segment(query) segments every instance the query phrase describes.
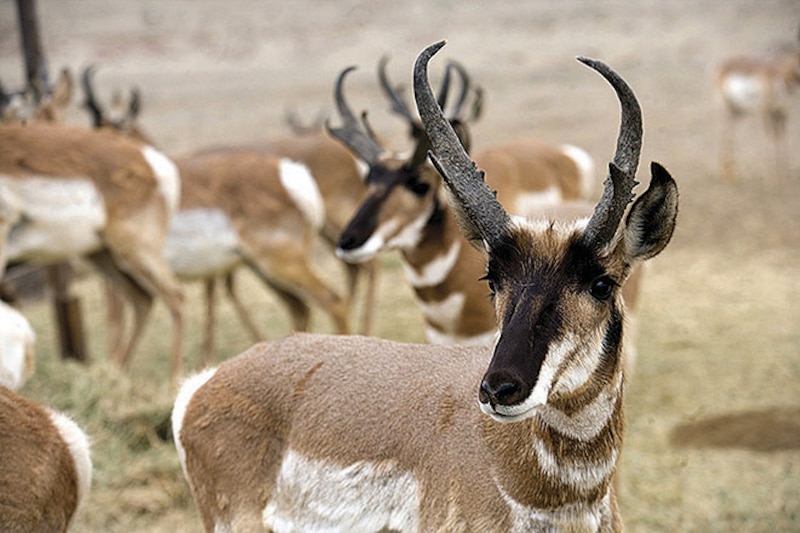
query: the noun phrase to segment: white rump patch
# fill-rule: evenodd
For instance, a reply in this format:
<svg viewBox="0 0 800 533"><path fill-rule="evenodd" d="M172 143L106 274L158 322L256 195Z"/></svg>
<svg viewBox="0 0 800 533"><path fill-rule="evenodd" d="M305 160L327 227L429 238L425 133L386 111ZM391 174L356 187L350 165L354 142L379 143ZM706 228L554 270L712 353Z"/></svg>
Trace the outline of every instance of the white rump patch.
<svg viewBox="0 0 800 533"><path fill-rule="evenodd" d="M163 254L174 272L182 279L204 279L230 271L242 261L239 251L239 235L228 217L222 210L211 208L179 210L171 219Z"/></svg>
<svg viewBox="0 0 800 533"><path fill-rule="evenodd" d="M181 385L175 401L171 415L171 423L173 431L173 437L175 445L184 474L187 480L191 484L186 468L186 455L185 450L180 440L180 436L185 415L189 404L196 391L206 383L216 373L217 367L206 369L185 379Z"/></svg>
<svg viewBox="0 0 800 533"><path fill-rule="evenodd" d="M369 533L384 530L403 532L413 532L419 530L419 489L417 481L411 473L401 470L392 462L378 463L363 461L343 466L321 460L307 458L289 449L284 458L273 495L263 512L263 525L275 533L294 533L300 531Z"/></svg>
<svg viewBox="0 0 800 533"><path fill-rule="evenodd" d="M159 188L171 213L175 213L178 209L180 202L180 196L181 186L179 170L174 162L164 154L151 146L145 145L142 149L142 153L145 159L151 167L157 180Z"/></svg>
<svg viewBox="0 0 800 533"><path fill-rule="evenodd" d="M575 163L578 169L580 182L580 198L586 200L591 199L593 193L596 185L596 179L595 164L593 159L590 154L583 149L573 145L567 144L561 146L562 152Z"/></svg>
<svg viewBox="0 0 800 533"><path fill-rule="evenodd" d="M0 175L0 181L9 195L8 203L20 212L21 217L9 235L6 250L8 260L26 260L39 263L50 263L60 261L65 258L85 255L102 248L100 233L105 226L107 214L102 196L91 181L84 179L62 179L32 176L21 180Z"/></svg>
<svg viewBox="0 0 800 533"><path fill-rule="evenodd" d="M559 204L563 201L563 196L559 187L555 186L550 187L536 192L521 192L516 197L514 214L534 218L541 212L543 208Z"/></svg>
<svg viewBox="0 0 800 533"><path fill-rule="evenodd" d="M0 385L14 391L19 390L24 384L26 379L33 371L35 343L35 334L29 322L20 312L0 300Z"/></svg>
<svg viewBox="0 0 800 533"><path fill-rule="evenodd" d="M729 103L739 110L747 112L752 112L757 111L765 105L765 96L769 90L767 84L759 77L745 74L735 73L725 77L722 83L722 92Z"/></svg>
<svg viewBox="0 0 800 533"><path fill-rule="evenodd" d="M282 185L300 210L315 229L320 230L324 225L326 214L323 199L317 184L308 168L303 164L282 157L279 164L279 174Z"/></svg>
<svg viewBox="0 0 800 533"><path fill-rule="evenodd" d="M88 494L91 486L92 474L92 465L90 451L90 442L88 437L85 433L74 421L64 414L54 411L48 409L52 423L55 425L59 433L66 444L73 459L77 477L78 501L78 505L83 501Z"/></svg>

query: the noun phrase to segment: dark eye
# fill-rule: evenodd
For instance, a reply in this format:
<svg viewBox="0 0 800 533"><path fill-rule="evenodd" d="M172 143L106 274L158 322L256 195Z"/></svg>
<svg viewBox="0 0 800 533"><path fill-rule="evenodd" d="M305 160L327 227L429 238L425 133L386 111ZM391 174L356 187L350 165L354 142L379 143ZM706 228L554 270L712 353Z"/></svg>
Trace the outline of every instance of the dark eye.
<svg viewBox="0 0 800 533"><path fill-rule="evenodd" d="M493 279L491 279L487 274L479 279L479 281L486 281L489 287L491 294L492 298L493 297L495 296L497 287Z"/></svg>
<svg viewBox="0 0 800 533"><path fill-rule="evenodd" d="M591 295L598 300L604 301L608 299L613 293L616 284L612 279L607 276L603 276L593 281L589 290Z"/></svg>
<svg viewBox="0 0 800 533"><path fill-rule="evenodd" d="M406 183L406 187L414 194L421 197L427 194L430 189L430 185L427 183L421 182L415 179Z"/></svg>

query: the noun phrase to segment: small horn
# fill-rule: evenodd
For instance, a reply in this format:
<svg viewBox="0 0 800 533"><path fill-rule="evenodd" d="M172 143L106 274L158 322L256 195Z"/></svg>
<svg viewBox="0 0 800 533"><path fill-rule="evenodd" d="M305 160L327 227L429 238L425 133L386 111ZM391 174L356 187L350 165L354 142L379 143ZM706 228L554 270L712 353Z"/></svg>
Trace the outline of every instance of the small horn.
<svg viewBox="0 0 800 533"><path fill-rule="evenodd" d="M472 241L478 238L483 239L490 248L501 243L511 219L484 181L483 174L469 157L454 130L436 101L428 80L428 64L432 56L444 46L445 42L441 41L426 48L417 58L414 69L414 88L416 102L421 119L433 147L433 151L430 155L432 162L442 176L455 203L463 226L472 234L468 236Z"/></svg>
<svg viewBox="0 0 800 533"><path fill-rule="evenodd" d="M353 112L345 100L342 92L344 80L347 74L356 69L355 65L343 70L338 77L335 86L334 97L337 109L344 124L341 128L333 128L327 119L325 123L328 132L347 146L350 150L370 166L374 165L385 150L367 133L361 131L360 125Z"/></svg>
<svg viewBox="0 0 800 533"><path fill-rule="evenodd" d="M596 249L606 245L614 238L627 206L633 198L632 190L638 184L635 180L642 144L642 123L641 110L635 95L629 85L613 70L603 62L579 56L578 60L601 74L615 90L621 106L621 119L615 155L609 166L609 173L604 183L604 190L600 201L596 207L584 233L583 240L585 244Z"/></svg>
<svg viewBox="0 0 800 533"><path fill-rule="evenodd" d="M81 77L85 98L83 106L91 113L94 128L99 128L104 125L105 122L104 113L97 100L91 84L91 77L93 76L95 69L95 65L91 65L84 69Z"/></svg>
<svg viewBox="0 0 800 533"><path fill-rule="evenodd" d="M415 116L406 103L405 99L403 98L398 89L392 87L387 74L386 69L389 59L388 54L381 57L378 66L378 73L380 85L383 91L389 99L391 103L391 111L396 114L401 116L413 124L416 120Z"/></svg>

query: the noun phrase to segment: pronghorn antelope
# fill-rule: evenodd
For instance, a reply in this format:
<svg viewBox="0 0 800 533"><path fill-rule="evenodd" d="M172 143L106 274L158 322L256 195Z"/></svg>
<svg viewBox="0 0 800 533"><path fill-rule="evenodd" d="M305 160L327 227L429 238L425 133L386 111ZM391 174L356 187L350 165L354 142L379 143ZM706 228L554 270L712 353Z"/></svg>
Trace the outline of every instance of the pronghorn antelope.
<svg viewBox="0 0 800 533"><path fill-rule="evenodd" d="M492 355L486 347L417 345L364 337L299 334L255 347L186 381L177 396L172 418L177 449L206 531L401 531L620 531L621 523L611 482L622 444L624 372L621 361L624 307L618 291L635 264L658 254L670 240L677 212L677 187L665 168L653 162L650 186L623 216L631 199L641 146L641 112L632 90L615 72L599 61L580 59L608 79L621 101L622 119L616 152L602 198L590 218L569 224L534 222L509 215L494 196L435 101L427 79L427 63L443 42L427 48L417 60L413 76L417 105L464 232L488 254L487 275L501 328Z"/></svg>
<svg viewBox="0 0 800 533"><path fill-rule="evenodd" d="M496 330L494 307L487 297L488 286L478 280L484 272L484 257L478 250L469 246L459 231L456 219L445 199L440 176L425 159L430 143L424 130L387 79L384 60L380 69L381 85L393 104L393 109L408 121L417 144L410 159L392 155L360 127L342 92L343 80L353 67L342 72L336 84L335 101L345 125L331 132L371 167L367 176L368 194L339 239L337 254L347 261L357 262L374 258L381 250L398 248L401 252L406 276L414 290L424 316L427 341L434 343L465 343L492 344ZM585 197L594 178L593 163L587 153L573 146L554 146L531 140L485 149L476 156L479 165L486 170L490 185L497 190L500 202L515 214L533 213L547 205ZM467 91L462 89L451 118L463 139L469 134L461 116ZM444 82L439 97L444 104L447 86ZM464 72L458 69L465 87L470 84Z"/></svg>
<svg viewBox="0 0 800 533"><path fill-rule="evenodd" d="M175 273L184 280L203 280L206 285L206 325L202 362L209 363L214 348L215 296L216 279L224 277L228 294L243 323L257 340L264 339L263 335L234 291L232 271L245 264L285 303L292 317L293 329L301 331L308 329L310 314L309 301L315 302L330 315L336 330L341 333L349 332L347 303L312 268L312 254L316 236L325 221L325 207L316 184L306 167L286 157L277 157L257 149L231 147L206 150L174 159L182 177L180 207L173 215L164 252ZM138 93L134 91L128 111L110 119L100 105L91 86L92 69L87 69L82 76L87 108L92 112L94 127L115 129L146 143L148 138L136 121L140 107ZM111 294L112 322L118 323L122 320Z"/></svg>
<svg viewBox="0 0 800 533"><path fill-rule="evenodd" d="M0 385L0 488L0 531L18 533L61 532L67 531L80 505L90 490L92 470L88 436L70 418L27 399Z"/></svg>
<svg viewBox="0 0 800 533"><path fill-rule="evenodd" d="M69 69L65 68L60 71L58 80L54 86L50 86L44 81L37 87L31 86L22 91L6 92L0 85L0 121L5 123L37 121L50 122L59 122L72 97L73 87L73 80Z"/></svg>
<svg viewBox="0 0 800 533"><path fill-rule="evenodd" d="M786 128L790 99L800 83L800 32L798 32L798 42L784 45L780 50L764 56L737 56L726 59L716 68L716 89L724 105L727 119L723 129L722 152L723 177L733 181L736 177L736 172L734 160L736 129L742 118L749 114L761 115L774 144L776 173L784 178L789 172L789 155L786 144Z"/></svg>
<svg viewBox="0 0 800 533"><path fill-rule="evenodd" d="M48 264L78 257L85 257L108 279L118 285L133 304L135 312L135 323L126 341L114 347L112 355L123 367L127 366L139 340L155 297L160 297L169 309L173 321L172 342L170 351L172 376L175 381L181 372L183 320L182 292L162 254L171 212L178 199L179 175L173 162L152 147L136 143L114 132L97 132L69 126L36 122L25 125L0 125L0 182L6 193L6 199L20 214L10 233L6 247L6 258L10 261L25 261L36 264Z"/></svg>

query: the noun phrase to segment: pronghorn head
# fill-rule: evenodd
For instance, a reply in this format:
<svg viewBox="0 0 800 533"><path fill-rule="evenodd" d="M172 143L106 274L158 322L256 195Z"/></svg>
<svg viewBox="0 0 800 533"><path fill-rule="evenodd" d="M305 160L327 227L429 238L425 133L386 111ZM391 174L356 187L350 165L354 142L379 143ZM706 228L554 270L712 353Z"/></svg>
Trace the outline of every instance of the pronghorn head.
<svg viewBox="0 0 800 533"><path fill-rule="evenodd" d="M651 164L652 178L648 190L637 199L625 217L634 186L642 139L641 114L635 95L625 81L603 63L583 58L579 60L598 72L613 86L621 103L622 115L617 147L601 199L590 219L571 224L527 220L509 217L483 179L483 174L472 162L433 97L427 78L428 61L443 45L443 41L424 50L417 59L414 72L415 97L422 121L433 146L432 161L442 175L463 231L472 242L486 250L488 257L486 278L492 290L500 332L490 364L479 387L479 399L482 410L498 421L514 421L533 416L547 403L567 411L585 396L591 398L604 388L621 381L623 306L619 290L636 263L657 255L669 242L675 225L678 199L677 186L667 171L657 163Z"/></svg>
<svg viewBox="0 0 800 533"><path fill-rule="evenodd" d="M13 123L36 121L47 122L58 122L71 101L73 89L73 79L69 68L62 68L55 84L51 85L48 81L47 71L43 70L23 91L6 92L0 84L0 122Z"/></svg>
<svg viewBox="0 0 800 533"><path fill-rule="evenodd" d="M410 156L393 155L380 144L366 120L366 113L358 120L344 98L343 91L344 78L356 67L346 68L338 77L334 94L337 108L343 124L340 128L327 127L330 134L341 142L369 167L365 180L368 191L358 210L340 236L336 253L339 257L351 262L369 261L381 250L387 248L413 248L420 239L423 228L438 215L443 201L440 176L427 161L427 154L431 147L426 133L404 102L397 90L391 88L385 73L386 58L380 62L379 74L381 85L392 103L392 110L408 120L415 146ZM463 143L468 141L465 121L460 118L470 85L462 67L450 62L443 78L439 103L443 108L449 88L451 69L455 69L462 77L462 90L450 121Z"/></svg>
<svg viewBox="0 0 800 533"><path fill-rule="evenodd" d="M108 111L104 110L98 99L92 86L92 78L96 68L92 65L84 69L81 80L85 98L83 106L90 114L92 118L92 124L95 129L108 128L121 132L130 137L148 144L152 144L147 135L142 132L137 121L141 111L141 97L138 88L131 89L129 98L126 105L119 91L114 92Z"/></svg>

